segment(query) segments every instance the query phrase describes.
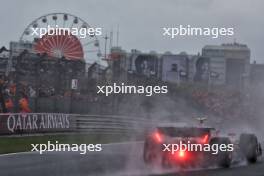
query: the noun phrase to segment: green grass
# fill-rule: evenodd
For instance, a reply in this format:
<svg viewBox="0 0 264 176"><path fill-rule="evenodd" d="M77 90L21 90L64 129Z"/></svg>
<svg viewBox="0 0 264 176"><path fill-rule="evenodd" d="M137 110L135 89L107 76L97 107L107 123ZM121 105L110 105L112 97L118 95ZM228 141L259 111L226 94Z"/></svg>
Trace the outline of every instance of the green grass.
<svg viewBox="0 0 264 176"><path fill-rule="evenodd" d="M125 135L117 135L106 134L102 135L88 134L62 134L60 135L52 135L34 136L30 136L8 137L0 137L0 154L12 153L19 152L31 151L32 147L31 144L47 144L48 141L52 142L50 143L54 143L57 141L62 144L101 144L113 142L119 142L128 141L129 137Z"/></svg>

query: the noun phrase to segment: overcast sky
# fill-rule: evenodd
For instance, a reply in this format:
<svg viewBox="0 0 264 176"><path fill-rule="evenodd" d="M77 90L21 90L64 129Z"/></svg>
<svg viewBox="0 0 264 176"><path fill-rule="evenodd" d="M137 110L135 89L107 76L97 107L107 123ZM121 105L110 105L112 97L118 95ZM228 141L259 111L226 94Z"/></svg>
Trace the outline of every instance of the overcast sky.
<svg viewBox="0 0 264 176"><path fill-rule="evenodd" d="M235 38L237 42L247 44L251 50L251 59L264 62L264 50L263 46L264 40L264 1L262 0L129 0L34 0L2 0L0 14L1 21L0 36L0 46L4 45L8 47L10 41L17 41L27 25L36 18L45 14L55 12L64 12L73 14L85 20L93 27L101 27L106 31L110 31L112 27L114 30L118 24L120 27L120 40L119 44L126 50L137 49L145 52L154 51L161 52L170 51L174 53L185 51L190 54L195 54L200 51L203 46L207 44L215 44L228 43L233 42ZM171 27L181 25L185 25L189 24L195 27L233 27L235 31L235 35L231 37L221 37L217 39L213 39L210 37L180 37L172 39L162 36L162 27Z"/></svg>

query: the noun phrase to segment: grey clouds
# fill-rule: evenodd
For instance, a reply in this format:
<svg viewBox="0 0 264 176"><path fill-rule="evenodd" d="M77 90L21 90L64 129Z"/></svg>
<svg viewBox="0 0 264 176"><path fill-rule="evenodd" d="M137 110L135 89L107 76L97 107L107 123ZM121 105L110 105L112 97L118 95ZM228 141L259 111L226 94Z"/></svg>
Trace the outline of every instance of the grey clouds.
<svg viewBox="0 0 264 176"><path fill-rule="evenodd" d="M203 46L207 44L214 44L229 43L235 40L240 43L247 44L251 51L251 60L256 60L260 62L264 62L264 53L263 46L264 36L263 31L264 27L263 12L264 1L260 0L163 0L135 0L131 1L127 0L44 0L2 0L0 15L1 20L0 37L0 46L4 45L8 47L9 41L17 41L27 25L36 18L42 15L54 12L63 12L70 13L82 18L94 27L102 27L104 31L108 32L112 29L116 30L117 25L119 25L120 33L119 45L128 51L132 49L137 49L145 52L154 51L161 52L170 51L174 53L185 51L190 54L195 54L200 51ZM173 27L181 24L202 27L233 27L235 31L235 35L231 37L221 37L217 39L213 39L210 37L181 37L170 39L162 36L163 31L162 27Z"/></svg>

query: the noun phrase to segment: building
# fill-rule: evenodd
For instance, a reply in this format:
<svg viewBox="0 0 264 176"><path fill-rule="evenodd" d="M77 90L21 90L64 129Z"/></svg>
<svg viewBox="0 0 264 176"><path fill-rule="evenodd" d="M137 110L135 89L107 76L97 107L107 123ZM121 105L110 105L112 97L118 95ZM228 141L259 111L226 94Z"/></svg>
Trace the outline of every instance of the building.
<svg viewBox="0 0 264 176"><path fill-rule="evenodd" d="M264 64L257 64L255 61L252 65L251 63L250 76L250 81L251 85L263 85L264 83L264 76L263 78L264 72Z"/></svg>
<svg viewBox="0 0 264 176"><path fill-rule="evenodd" d="M181 53L176 55L170 54L166 54L166 53L160 57L161 62L160 60L160 70L161 72L160 77L162 81L173 83L180 83L183 81L188 81L189 79L189 56L185 53Z"/></svg>
<svg viewBox="0 0 264 176"><path fill-rule="evenodd" d="M0 50L0 74L1 76L5 75L7 66L8 65L9 51L4 47L3 46Z"/></svg>
<svg viewBox="0 0 264 176"><path fill-rule="evenodd" d="M128 60L126 63L127 70L131 73L133 73L140 76L149 77L153 77L158 78L159 70L159 56L158 54L153 52L147 53L143 53L139 51L135 50L132 50L131 53L128 53Z"/></svg>
<svg viewBox="0 0 264 176"><path fill-rule="evenodd" d="M249 82L250 68L250 50L246 45L235 43L230 44L214 45L207 45L202 48L202 54L192 55L183 52L179 54L173 54L169 52L163 53L150 52L148 53L135 50L131 50L131 52L126 52L120 48L112 50L111 55L115 55L115 59L112 58L111 69L118 74L113 74L113 78L119 75L133 75L148 78L153 78L157 80L172 83L179 84L183 82L190 82L201 83L211 85L226 85L231 88L242 89ZM127 76L123 76L124 79Z"/></svg>
<svg viewBox="0 0 264 176"><path fill-rule="evenodd" d="M157 53L153 51L149 52L142 52L134 49L130 52L126 52L120 48L119 50L115 49L114 51L114 55L119 57L116 59L112 59L109 64L114 72L118 73L118 76L125 80L127 74L130 75L134 75L135 77L150 78L152 79L166 82L179 84L179 83L188 81L192 81L193 77L193 72L195 71L189 69L189 61L193 59L193 55L188 55L187 53L183 52L179 54L173 54L169 52L162 53ZM116 77L116 74L112 77ZM120 75L125 74L122 76Z"/></svg>
<svg viewBox="0 0 264 176"><path fill-rule="evenodd" d="M206 45L202 50L202 57L209 58L210 78L210 84L220 85L224 84L228 85L232 87L241 87L248 83L249 76L250 70L250 50L246 45L235 43L230 44L214 45Z"/></svg>

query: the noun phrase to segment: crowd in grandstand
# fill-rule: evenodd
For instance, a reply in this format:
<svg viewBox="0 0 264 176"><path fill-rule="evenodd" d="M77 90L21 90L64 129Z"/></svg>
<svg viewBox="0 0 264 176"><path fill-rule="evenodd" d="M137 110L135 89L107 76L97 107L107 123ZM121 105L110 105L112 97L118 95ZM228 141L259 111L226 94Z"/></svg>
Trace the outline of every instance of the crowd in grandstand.
<svg viewBox="0 0 264 176"><path fill-rule="evenodd" d="M36 98L72 98L76 100L84 100L88 102L99 102L108 101L98 95L92 91L85 91L85 93L80 91L65 90L62 92L57 92L53 86L42 83L40 84L38 89L34 86L27 83L20 82L18 91L14 80L8 80L4 79L6 80L1 80L2 94L4 98L5 104L5 108L2 107L2 112L21 112L27 113L32 111L29 104L29 98ZM187 87L183 88L184 94L188 94L192 101L202 109L219 116L225 117L226 116L235 117L239 117L245 115L245 109L249 109L243 96L243 99L239 91L229 91L222 89L216 89L209 91L207 89L195 88L195 85L189 85L191 91L187 90ZM177 89L170 89L171 96L178 96L179 88ZM175 87L174 85L170 85L170 87ZM176 86L177 88L182 86Z"/></svg>
<svg viewBox="0 0 264 176"><path fill-rule="evenodd" d="M216 90L212 91L202 90L193 90L191 96L195 103L200 107L216 115L224 117L228 116L231 117L238 117L238 118L244 115L245 115L245 109L250 109L245 101L245 97L241 97L242 95L237 91ZM246 112L247 114L249 111Z"/></svg>
<svg viewBox="0 0 264 176"><path fill-rule="evenodd" d="M18 112L24 113L28 113L32 111L31 110L29 106L29 102L28 91L26 86L22 86L21 89L17 95L17 88L16 84L13 83L6 80L2 80L2 78L0 82L1 86L1 98L3 102L2 104L1 111L4 112L15 112L16 107L16 103L17 105Z"/></svg>

